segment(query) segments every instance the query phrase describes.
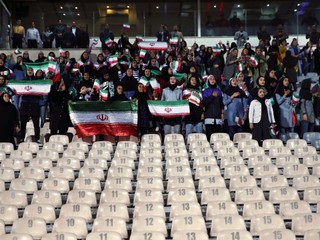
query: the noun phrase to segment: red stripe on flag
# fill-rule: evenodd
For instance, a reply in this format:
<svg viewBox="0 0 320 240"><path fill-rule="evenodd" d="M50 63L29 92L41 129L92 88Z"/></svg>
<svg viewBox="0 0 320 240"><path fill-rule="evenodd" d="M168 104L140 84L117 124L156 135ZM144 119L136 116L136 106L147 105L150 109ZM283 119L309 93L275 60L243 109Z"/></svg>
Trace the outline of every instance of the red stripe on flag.
<svg viewBox="0 0 320 240"><path fill-rule="evenodd" d="M79 137L91 136L100 134L108 136L138 136L137 127L136 125L128 124L118 124L114 123L116 124L78 124L74 126L76 130Z"/></svg>

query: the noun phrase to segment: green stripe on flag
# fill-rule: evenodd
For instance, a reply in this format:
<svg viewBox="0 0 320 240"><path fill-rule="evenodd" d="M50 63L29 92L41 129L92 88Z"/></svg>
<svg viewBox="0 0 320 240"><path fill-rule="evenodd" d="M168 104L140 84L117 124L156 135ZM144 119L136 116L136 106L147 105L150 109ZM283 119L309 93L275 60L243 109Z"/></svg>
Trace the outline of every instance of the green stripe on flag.
<svg viewBox="0 0 320 240"><path fill-rule="evenodd" d="M137 111L138 106L137 102L125 101L117 101L113 102L73 102L69 103L69 112L82 112L93 111L91 112L98 111Z"/></svg>
<svg viewBox="0 0 320 240"><path fill-rule="evenodd" d="M160 101L152 100L148 100L148 104L150 105L161 106L179 106L188 105L188 101L186 100L169 101Z"/></svg>

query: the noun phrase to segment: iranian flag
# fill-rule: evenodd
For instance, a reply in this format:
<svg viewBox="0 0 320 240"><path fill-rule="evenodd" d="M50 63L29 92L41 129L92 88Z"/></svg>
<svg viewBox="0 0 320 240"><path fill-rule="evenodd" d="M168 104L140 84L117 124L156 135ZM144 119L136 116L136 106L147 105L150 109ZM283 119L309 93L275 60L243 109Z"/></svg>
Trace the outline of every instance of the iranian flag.
<svg viewBox="0 0 320 240"><path fill-rule="evenodd" d="M51 56L49 56L47 57L48 61L56 61L56 58Z"/></svg>
<svg viewBox="0 0 320 240"><path fill-rule="evenodd" d="M178 37L172 37L169 41L170 44L173 45L177 45L179 40Z"/></svg>
<svg viewBox="0 0 320 240"><path fill-rule="evenodd" d="M136 36L136 41L140 41L138 42L144 41L144 40L143 36L139 35Z"/></svg>
<svg viewBox="0 0 320 240"><path fill-rule="evenodd" d="M14 91L16 95L28 95L41 96L46 95L50 92L51 84L51 80L18 80L20 81L14 80L9 80L8 87L9 87Z"/></svg>
<svg viewBox="0 0 320 240"><path fill-rule="evenodd" d="M114 41L112 39L108 38L109 39L105 40L105 44L107 47L111 47Z"/></svg>
<svg viewBox="0 0 320 240"><path fill-rule="evenodd" d="M173 61L172 66L173 72L179 72L181 68L182 65L181 62L177 61Z"/></svg>
<svg viewBox="0 0 320 240"><path fill-rule="evenodd" d="M240 72L244 71L245 67L243 63L239 62L237 66L237 71Z"/></svg>
<svg viewBox="0 0 320 240"><path fill-rule="evenodd" d="M65 51L60 47L58 48L60 56L64 56L65 55Z"/></svg>
<svg viewBox="0 0 320 240"><path fill-rule="evenodd" d="M213 53L216 54L220 54L222 50L218 44L216 44L216 45L213 49Z"/></svg>
<svg viewBox="0 0 320 240"><path fill-rule="evenodd" d="M189 106L188 101L183 100L175 101L159 101L149 100L148 103L148 107L152 115L158 117L171 118L183 116L186 116L190 114L190 110Z"/></svg>
<svg viewBox="0 0 320 240"><path fill-rule="evenodd" d="M202 98L202 94L200 92L187 89L186 88L183 92L183 98L188 100L191 103L195 104L196 106L200 106L201 104Z"/></svg>
<svg viewBox="0 0 320 240"><path fill-rule="evenodd" d="M101 101L107 101L109 98L108 90L105 90L101 89L100 93Z"/></svg>
<svg viewBox="0 0 320 240"><path fill-rule="evenodd" d="M98 43L98 39L93 39L92 45L97 45Z"/></svg>
<svg viewBox="0 0 320 240"><path fill-rule="evenodd" d="M125 23L124 25L123 23L123 28L128 29L130 29L131 26L129 24Z"/></svg>
<svg viewBox="0 0 320 240"><path fill-rule="evenodd" d="M99 101L101 102L75 102L69 103L69 110L70 118L76 130L79 137L90 136L94 135L101 134L109 136L137 136L137 123L138 119L137 108L137 102L123 101L105 102Z"/></svg>
<svg viewBox="0 0 320 240"><path fill-rule="evenodd" d="M14 54L17 55L21 54L22 53L19 48L18 48L14 50Z"/></svg>
<svg viewBox="0 0 320 240"><path fill-rule="evenodd" d="M111 67L115 66L118 62L118 58L117 55L112 55L110 56L108 61Z"/></svg>
<svg viewBox="0 0 320 240"><path fill-rule="evenodd" d="M141 49L139 55L140 58L144 58L147 52L147 50Z"/></svg>
<svg viewBox="0 0 320 240"><path fill-rule="evenodd" d="M149 87L150 86L154 89L159 89L160 87L160 85L155 78L151 77L153 78L148 79L144 76L142 76L139 81L139 83L142 83L145 87Z"/></svg>
<svg viewBox="0 0 320 240"><path fill-rule="evenodd" d="M250 64L251 62L253 66L254 67L258 66L258 61L256 57L255 56L251 56L249 60Z"/></svg>
<svg viewBox="0 0 320 240"><path fill-rule="evenodd" d="M54 73L56 69L57 63L52 61L45 61L47 62L33 63L24 63L25 67L28 68L33 68L34 72L38 71L36 70L41 70L45 72L46 73L50 72L49 71Z"/></svg>
<svg viewBox="0 0 320 240"><path fill-rule="evenodd" d="M138 46L140 49L149 50L153 50L157 51L166 50L168 49L168 44L165 42L152 42L142 41L144 42L139 42Z"/></svg>
<svg viewBox="0 0 320 240"><path fill-rule="evenodd" d="M99 79L95 79L93 86L93 89L97 89L96 90L98 94L100 90L100 80Z"/></svg>

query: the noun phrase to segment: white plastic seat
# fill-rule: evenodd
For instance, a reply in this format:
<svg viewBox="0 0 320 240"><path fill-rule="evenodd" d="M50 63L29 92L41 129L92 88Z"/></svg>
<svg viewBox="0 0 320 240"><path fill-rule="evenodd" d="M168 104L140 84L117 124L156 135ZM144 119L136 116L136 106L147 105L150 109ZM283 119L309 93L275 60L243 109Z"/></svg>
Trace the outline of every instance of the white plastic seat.
<svg viewBox="0 0 320 240"><path fill-rule="evenodd" d="M113 190L120 189L125 190L129 192L132 191L132 186L131 179L122 177L114 178L109 177L109 178L106 179L105 184L105 189L115 189Z"/></svg>
<svg viewBox="0 0 320 240"><path fill-rule="evenodd" d="M189 152L194 152L192 151L198 148L203 148L201 147L209 148L207 147L211 148L211 147L210 143L206 140L198 140L190 142L189 147Z"/></svg>
<svg viewBox="0 0 320 240"><path fill-rule="evenodd" d="M182 134L166 134L164 140L164 144L166 144L166 142L171 141L184 141L184 138Z"/></svg>
<svg viewBox="0 0 320 240"><path fill-rule="evenodd" d="M172 221L175 217L184 216L202 216L202 213L201 208L199 203L194 201L188 201L186 202L173 202L171 206L170 213L170 220Z"/></svg>
<svg viewBox="0 0 320 240"><path fill-rule="evenodd" d="M162 158L162 154L161 149L148 148L150 149L144 148L146 149L141 149L140 152L140 157L153 157Z"/></svg>
<svg viewBox="0 0 320 240"><path fill-rule="evenodd" d="M69 181L73 181L75 178L74 170L72 168L68 167L63 167L57 166L52 168L51 168L48 175L48 178L64 178L68 180Z"/></svg>
<svg viewBox="0 0 320 240"><path fill-rule="evenodd" d="M92 232L87 235L86 240L91 240L104 239L121 240L123 239L119 233L110 231L104 231L99 232Z"/></svg>
<svg viewBox="0 0 320 240"><path fill-rule="evenodd" d="M278 203L280 203L286 201L300 201L298 193L296 189L291 187L279 187L281 188L276 188L270 189L269 196L269 201L273 203L273 204Z"/></svg>
<svg viewBox="0 0 320 240"><path fill-rule="evenodd" d="M14 151L14 145L11 143L7 142L3 142L1 143L0 144L0 150L6 153L7 154L11 154L12 151Z"/></svg>
<svg viewBox="0 0 320 240"><path fill-rule="evenodd" d="M2 160L6 159L6 153L5 152L0 150L0 161L4 161Z"/></svg>
<svg viewBox="0 0 320 240"><path fill-rule="evenodd" d="M279 139L268 139L263 141L263 146L262 144L263 149L268 150L272 147L283 147L283 142Z"/></svg>
<svg viewBox="0 0 320 240"><path fill-rule="evenodd" d="M124 177L128 178L133 179L133 173L132 168L124 166L116 166L118 167L111 166L108 171L108 177Z"/></svg>
<svg viewBox="0 0 320 240"><path fill-rule="evenodd" d="M269 156L262 154L264 155L257 155L249 157L247 163L248 161L248 167L250 168L254 168L256 166L261 165L265 165L272 164L271 159Z"/></svg>
<svg viewBox="0 0 320 240"><path fill-rule="evenodd" d="M254 174L253 174L255 178L261 178L267 176L278 175L279 173L277 166L276 166L272 164L268 164L266 165L259 165L254 167Z"/></svg>
<svg viewBox="0 0 320 240"><path fill-rule="evenodd" d="M33 240L33 237L31 235L27 234L20 234L16 233L18 234L8 234L0 235L0 239L3 240Z"/></svg>
<svg viewBox="0 0 320 240"><path fill-rule="evenodd" d="M115 232L116 232L120 234L122 238L128 238L128 234L127 229L126 222L124 219L115 217L111 217L113 218L96 218L93 223L92 232L110 231Z"/></svg>
<svg viewBox="0 0 320 240"><path fill-rule="evenodd" d="M10 157L10 158L15 159L22 159L26 162L28 162L33 159L33 155L31 151L29 150L15 150L11 152Z"/></svg>
<svg viewBox="0 0 320 240"><path fill-rule="evenodd" d="M21 218L14 221L12 226L11 233L17 233L28 234L32 236L34 240L35 239L41 239L42 236L47 233L46 223L44 219L40 218Z"/></svg>
<svg viewBox="0 0 320 240"><path fill-rule="evenodd" d="M305 231L304 236L304 240L314 240L318 238L319 238L319 236L320 230L318 229L313 229L315 230L311 230Z"/></svg>
<svg viewBox="0 0 320 240"><path fill-rule="evenodd" d="M188 157L182 157L179 156L175 157L171 157L166 159L166 168L170 167L171 166L182 166L180 165L190 166L189 160ZM162 166L161 164L160 166Z"/></svg>
<svg viewBox="0 0 320 240"><path fill-rule="evenodd" d="M134 196L134 204L143 202L147 202L151 203L156 202L162 203L164 202L161 190L153 189L137 189Z"/></svg>
<svg viewBox="0 0 320 240"><path fill-rule="evenodd" d="M49 139L49 142L62 143L63 145L67 145L69 144L69 140L68 136L64 135L59 135L60 134L56 135L51 135Z"/></svg>
<svg viewBox="0 0 320 240"><path fill-rule="evenodd" d="M133 141L120 141L119 143L118 141L116 148L116 152L119 149L131 149L137 152L137 143Z"/></svg>
<svg viewBox="0 0 320 240"><path fill-rule="evenodd" d="M72 142L68 144L68 149L82 150L83 151L86 153L90 152L89 151L89 148L88 143L84 142Z"/></svg>
<svg viewBox="0 0 320 240"><path fill-rule="evenodd" d="M294 215L297 214L303 213L306 214L312 213L310 206L306 201L290 201L286 202L281 202L280 204L280 208L279 212L281 216L285 219L289 219L291 220Z"/></svg>
<svg viewBox="0 0 320 240"><path fill-rule="evenodd" d="M216 164L210 165L212 164L207 164L205 165L200 165L200 166L196 168L195 175L195 179L199 179L204 177L215 176L221 176L221 173L219 168Z"/></svg>
<svg viewBox="0 0 320 240"><path fill-rule="evenodd" d="M34 158L29 164L29 167L40 168L45 169L43 170L48 171L52 168L53 164L51 159L47 158L39 158L38 157Z"/></svg>
<svg viewBox="0 0 320 240"><path fill-rule="evenodd" d="M101 149L106 150L110 153L114 152L113 151L113 146L111 142L107 141L97 141L92 144L92 149Z"/></svg>
<svg viewBox="0 0 320 240"><path fill-rule="evenodd" d="M320 156L317 154L308 154L303 157L302 158L303 164L309 167L311 166L320 164Z"/></svg>
<svg viewBox="0 0 320 240"><path fill-rule="evenodd" d="M0 180L3 180L5 182L11 182L14 178L15 180L15 176L14 169L10 167L0 167Z"/></svg>
<svg viewBox="0 0 320 240"><path fill-rule="evenodd" d="M181 148L183 147L174 147L176 148L171 148L167 149L165 154L165 158L174 157L179 157L177 156L184 157L188 157L188 154L186 149L184 148L186 147Z"/></svg>
<svg viewBox="0 0 320 240"><path fill-rule="evenodd" d="M100 198L100 203L98 204L107 203L122 203L128 205L126 206L130 205L130 199L129 194L127 190L117 189L104 189L106 190L102 191Z"/></svg>
<svg viewBox="0 0 320 240"><path fill-rule="evenodd" d="M52 190L57 191L61 193L68 193L70 190L69 182L67 179L63 178L46 178L48 179L44 179L41 190Z"/></svg>
<svg viewBox="0 0 320 240"><path fill-rule="evenodd" d="M270 148L269 149L269 155L272 159L273 158L280 156L290 156L291 154L291 150L289 148L285 147L272 147Z"/></svg>
<svg viewBox="0 0 320 240"><path fill-rule="evenodd" d="M89 206L93 207L97 206L97 200L95 192L91 190L72 190L68 193L67 202L68 203L81 203L89 205Z"/></svg>
<svg viewBox="0 0 320 240"><path fill-rule="evenodd" d="M309 171L307 167L303 164L294 164L292 165L288 165L284 166L283 173L287 178L290 178L302 176L309 175Z"/></svg>
<svg viewBox="0 0 320 240"><path fill-rule="evenodd" d="M260 232L259 240L269 240L286 239L290 240L292 239L296 239L295 233L292 231L288 229L271 229L267 230L264 230Z"/></svg>
<svg viewBox="0 0 320 240"><path fill-rule="evenodd" d="M49 159L55 161L59 159L59 151L58 151L59 149L58 144L54 144L57 145L57 148L53 149L47 149L43 148L43 149L38 151L37 156L38 159ZM63 146L61 147L63 148ZM63 151L63 149L61 150ZM55 150L56 149L58 150Z"/></svg>
<svg viewBox="0 0 320 240"><path fill-rule="evenodd" d="M218 215L213 218L212 219L211 227L210 232L210 236L216 236L220 233L227 231L239 231L246 230L246 228L244 220L241 215Z"/></svg>
<svg viewBox="0 0 320 240"><path fill-rule="evenodd" d="M286 177L282 175L272 175L270 176L266 176L261 178L261 189L266 190L270 190L273 188L284 187L288 187L289 185Z"/></svg>
<svg viewBox="0 0 320 240"><path fill-rule="evenodd" d="M137 182L136 189L143 189L147 188L157 189L163 191L164 189L162 178L156 177L147 177L145 178L140 178Z"/></svg>
<svg viewBox="0 0 320 240"><path fill-rule="evenodd" d="M312 168L312 175L319 177L320 177L320 164L316 164L318 165L314 165Z"/></svg>
<svg viewBox="0 0 320 240"><path fill-rule="evenodd" d="M213 133L212 135L211 133L210 140L210 144L213 144L214 146L215 141L220 140L230 140L229 134L225 133Z"/></svg>
<svg viewBox="0 0 320 240"><path fill-rule="evenodd" d="M261 188L257 187L252 187L250 188L245 188L237 190L236 189L235 196L235 201L237 204L242 203L244 203L250 201L264 201L265 199L264 194Z"/></svg>
<svg viewBox="0 0 320 240"><path fill-rule="evenodd" d="M217 161L215 157L203 156L198 156L200 157L195 157L193 160L193 169L195 169L200 166L203 165L217 165ZM168 162L168 159L165 160ZM188 163L188 159L186 159L187 161Z"/></svg>
<svg viewBox="0 0 320 240"><path fill-rule="evenodd" d="M80 217L84 218L87 223L92 222L92 216L90 206L86 204L82 203L65 203L61 208L59 217Z"/></svg>
<svg viewBox="0 0 320 240"><path fill-rule="evenodd" d="M248 219L250 220L253 216L260 215L266 215L275 214L275 212L273 204L271 202L267 201L263 200L265 201L248 201L244 203L243 210L243 215L244 219Z"/></svg>
<svg viewBox="0 0 320 240"><path fill-rule="evenodd" d="M207 208L206 211L206 220L212 220L215 216L220 215L236 215L238 214L237 205L233 202L229 201L223 202L219 202L213 201L215 202L208 202Z"/></svg>
<svg viewBox="0 0 320 240"><path fill-rule="evenodd" d="M317 152L315 148L316 147L311 146L308 146L304 147L298 147L294 149L294 155L298 157L298 158L302 158L307 155L312 155L317 154Z"/></svg>
<svg viewBox="0 0 320 240"><path fill-rule="evenodd" d="M141 138L141 143L148 142L157 142L161 144L161 139L159 135L157 134L144 134Z"/></svg>
<svg viewBox="0 0 320 240"><path fill-rule="evenodd" d="M10 185L9 190L16 191L23 191L27 193L27 194L31 194L36 191L38 190L38 188L37 181L33 179L25 178L19 178L11 180L11 184Z"/></svg>
<svg viewBox="0 0 320 240"><path fill-rule="evenodd" d="M150 203L146 202L142 202L140 203L136 203L134 209L133 218L139 217L143 217L154 216L160 217L166 220L166 216L163 203L158 202L154 202ZM172 212L172 208L171 206L171 210Z"/></svg>
<svg viewBox="0 0 320 240"><path fill-rule="evenodd" d="M230 191L237 190L245 188L257 187L256 179L252 176L248 175L249 176L235 176L230 178L229 189Z"/></svg>
<svg viewBox="0 0 320 240"><path fill-rule="evenodd" d="M45 175L44 169L39 167L25 167L20 170L19 178L28 178L33 179L39 182L44 180L46 176Z"/></svg>
<svg viewBox="0 0 320 240"><path fill-rule="evenodd" d="M34 154L38 152L39 150L39 144L38 144L34 142L23 142L19 144L18 149L19 150L29 150Z"/></svg>
<svg viewBox="0 0 320 240"><path fill-rule="evenodd" d="M206 177L201 177L199 180L198 186L198 190L201 191L206 188L213 188L222 187L226 187L225 181L223 177L219 176L204 176ZM191 180L193 181L192 178Z"/></svg>
<svg viewBox="0 0 320 240"><path fill-rule="evenodd" d="M254 156L261 156L265 154L264 149L262 147L256 146L251 146L253 147L249 147L242 150L242 157L246 159L247 158Z"/></svg>
<svg viewBox="0 0 320 240"><path fill-rule="evenodd" d="M75 234L71 233L66 233L67 232L63 233L49 233L42 236L41 240L55 240L59 239L60 240L60 239L67 240L77 240L77 236Z"/></svg>
<svg viewBox="0 0 320 240"><path fill-rule="evenodd" d="M142 217L137 217L133 219L132 230L133 234L135 232L159 232L165 235L166 236L168 235L166 226L165 221L163 218L155 216L149 216L145 217L141 216Z"/></svg>
<svg viewBox="0 0 320 240"><path fill-rule="evenodd" d="M220 159L221 157L230 156L240 156L240 154L239 150L235 147L225 147L227 148L222 148L217 151L217 159Z"/></svg>
<svg viewBox="0 0 320 240"><path fill-rule="evenodd" d="M102 189L101 186L100 180L96 178L80 178L82 177L75 179L74 183L73 190L92 190L97 193L100 193Z"/></svg>
<svg viewBox="0 0 320 240"><path fill-rule="evenodd" d="M188 177L170 177L167 183L167 190L169 191L178 188L186 188L195 189L194 182L192 178Z"/></svg>
<svg viewBox="0 0 320 240"><path fill-rule="evenodd" d="M187 216L178 216L173 219L172 222L171 234L173 235L177 232L184 231L199 231L206 232L206 225L204 220L202 216L196 216L188 215L190 216L185 215Z"/></svg>
<svg viewBox="0 0 320 240"><path fill-rule="evenodd" d="M258 215L252 216L251 221L250 230L253 235L259 235L261 231L268 230L284 229L286 228L283 220L281 216L274 214L268 214L264 215Z"/></svg>
<svg viewBox="0 0 320 240"><path fill-rule="evenodd" d="M22 168L26 167L24 166L26 165L24 160L22 159L14 158L16 159L11 158L7 158L3 160L2 159L1 166L3 168L9 168L14 169L12 170L19 172Z"/></svg>
<svg viewBox="0 0 320 240"><path fill-rule="evenodd" d="M203 133L190 133L187 138L187 144L191 144L191 142L198 141L207 141L207 138L205 134Z"/></svg>
<svg viewBox="0 0 320 240"><path fill-rule="evenodd" d="M223 148L230 147L234 147L234 145L233 141L229 140L217 140L219 141L215 141L214 145L212 147L215 153L216 152L217 152Z"/></svg>
<svg viewBox="0 0 320 240"><path fill-rule="evenodd" d="M59 153L63 153L64 149L64 144L61 142L48 142L44 143L42 150L50 150L57 151ZM38 154L37 157L39 154L38 152Z"/></svg>
<svg viewBox="0 0 320 240"><path fill-rule="evenodd" d="M234 142L236 143L240 141L249 140L253 139L252 138L252 134L250 133L244 132L240 132L242 133L235 133L233 139Z"/></svg>
<svg viewBox="0 0 320 240"><path fill-rule="evenodd" d="M298 190L303 190L307 188L314 187L320 187L320 183L319 178L318 176L310 175L304 175L306 176L295 177L293 178L293 182L292 186Z"/></svg>
<svg viewBox="0 0 320 240"><path fill-rule="evenodd" d="M248 240L252 240L253 238L250 232L246 231L247 230L242 230L234 231L230 230L232 231L225 231L218 233L216 240L231 240L235 239Z"/></svg>
<svg viewBox="0 0 320 240"><path fill-rule="evenodd" d="M214 156L213 151L210 146L206 146L208 147L200 147L192 150L191 155L191 159L194 159L196 157L202 156L206 156L213 157Z"/></svg>
<svg viewBox="0 0 320 240"><path fill-rule="evenodd" d="M258 147L259 145L257 140L251 139L245 139L247 140L243 140L237 141L237 149L238 147L239 151L243 151L245 148L252 147Z"/></svg>
<svg viewBox="0 0 320 240"><path fill-rule="evenodd" d="M161 158L149 157L145 157L143 158L139 158L139 169L140 167L151 166L155 166L162 167L162 160Z"/></svg>
<svg viewBox="0 0 320 240"><path fill-rule="evenodd" d="M137 174L137 179L139 180L141 178L147 178L152 177L163 178L162 167L158 166L142 166L144 167L139 167Z"/></svg>
<svg viewBox="0 0 320 240"><path fill-rule="evenodd" d="M131 149L119 148L121 149L116 149L115 153L114 154L115 157L128 157L132 158L136 160L137 158L137 154L135 150Z"/></svg>
<svg viewBox="0 0 320 240"><path fill-rule="evenodd" d="M56 167L69 168L73 169L74 170L79 170L81 167L81 163L79 159L71 157L63 157L59 159L58 160L56 166Z"/></svg>
<svg viewBox="0 0 320 240"><path fill-rule="evenodd" d="M185 166L181 165L183 166L172 166L167 168L166 171L166 179L169 179L171 177L175 177L192 177L192 173L190 167L191 166Z"/></svg>
<svg viewBox="0 0 320 240"><path fill-rule="evenodd" d="M186 146L184 140L180 141L182 140L178 141L171 141L167 142L164 144L165 148L165 153L168 149L173 148L177 148L181 149L186 150Z"/></svg>
<svg viewBox="0 0 320 240"><path fill-rule="evenodd" d="M26 205L23 216L25 218L40 218L45 220L46 224L49 224L54 222L56 218L56 216L54 206L47 204L32 204L27 206Z"/></svg>
<svg viewBox="0 0 320 240"><path fill-rule="evenodd" d="M55 233L72 233L76 235L76 237L81 239L86 237L88 233L86 220L84 218L78 217L61 217L57 219L56 219L53 226L52 232Z"/></svg>
<svg viewBox="0 0 320 240"><path fill-rule="evenodd" d="M191 188L177 188L175 189L170 189L168 196L167 203L169 205L170 205L175 202L183 202L188 201L193 202L191 201L197 202L197 196L195 190Z"/></svg>
<svg viewBox="0 0 320 240"><path fill-rule="evenodd" d="M292 229L295 233L297 235L302 235L306 232L310 230L320 230L320 215L315 213L311 213L307 214L297 214L292 217Z"/></svg>
<svg viewBox="0 0 320 240"><path fill-rule="evenodd" d="M320 187L317 187L313 188L308 188L304 189L304 193L303 200L307 201L309 203L315 203L320 202Z"/></svg>
<svg viewBox="0 0 320 240"><path fill-rule="evenodd" d="M223 169L227 166L233 165L237 165L244 164L243 158L242 157L238 155L239 156L227 156L221 157L220 162L220 168Z"/></svg>
<svg viewBox="0 0 320 240"><path fill-rule="evenodd" d="M305 147L307 146L307 142L303 139L289 139L288 141L287 139L286 146L287 147L291 150L293 150L298 147Z"/></svg>
<svg viewBox="0 0 320 240"><path fill-rule="evenodd" d="M7 225L11 225L13 222L15 220L19 218L18 211L18 210L17 206L4 204L0 204L0 220L4 222L3 223Z"/></svg>
<svg viewBox="0 0 320 240"><path fill-rule="evenodd" d="M112 160L111 159L111 155L109 151L110 150L105 149L93 148L89 151L88 157L93 158L97 158L102 159L106 161Z"/></svg>
<svg viewBox="0 0 320 240"><path fill-rule="evenodd" d="M75 158L81 161L84 161L85 157L85 152L83 150L77 149L69 149L69 148L63 152L63 157L66 158Z"/></svg>
<svg viewBox="0 0 320 240"><path fill-rule="evenodd" d="M145 149L151 148L156 149L161 149L161 141L157 142L158 141L145 141L141 140L140 150Z"/></svg>
<svg viewBox="0 0 320 240"><path fill-rule="evenodd" d="M86 167L93 167L97 166L102 168L103 170L107 170L108 168L108 164L106 160L99 158L95 158L89 157L85 159L84 162L83 166Z"/></svg>
<svg viewBox="0 0 320 240"><path fill-rule="evenodd" d="M278 156L274 159L276 159L276 165L278 168L282 168L287 165L291 165L300 164L299 158L297 156L291 155L287 155L285 156Z"/></svg>
<svg viewBox="0 0 320 240"><path fill-rule="evenodd" d="M231 199L229 191L227 188L208 188L210 189L205 189L202 191L201 198L201 205L207 204L211 201L231 201Z"/></svg>
<svg viewBox="0 0 320 240"><path fill-rule="evenodd" d="M46 204L51 205L55 208L58 208L62 206L62 200L60 192L56 191L51 191L41 190L33 193L33 196L31 204Z"/></svg>
<svg viewBox="0 0 320 240"><path fill-rule="evenodd" d="M135 232L131 234L130 239L131 240L140 240L146 238L146 239L150 239L165 240L165 235L163 233L159 232L151 231L153 232L144 231L142 232Z"/></svg>
<svg viewBox="0 0 320 240"><path fill-rule="evenodd" d="M120 203L102 203L104 204L100 204L97 211L97 218L106 218L117 217L122 218L126 221L128 222L129 220L129 215L127 205Z"/></svg>
<svg viewBox="0 0 320 240"><path fill-rule="evenodd" d="M77 177L90 178L97 178L102 181L105 180L105 175L104 170L100 167L97 166L93 167L82 167L79 171L79 176Z"/></svg>
<svg viewBox="0 0 320 240"><path fill-rule="evenodd" d="M227 179L228 179L234 176L243 176L250 175L249 171L247 166L243 164L238 164L240 165L235 165L227 166L225 169L224 174L224 178Z"/></svg>

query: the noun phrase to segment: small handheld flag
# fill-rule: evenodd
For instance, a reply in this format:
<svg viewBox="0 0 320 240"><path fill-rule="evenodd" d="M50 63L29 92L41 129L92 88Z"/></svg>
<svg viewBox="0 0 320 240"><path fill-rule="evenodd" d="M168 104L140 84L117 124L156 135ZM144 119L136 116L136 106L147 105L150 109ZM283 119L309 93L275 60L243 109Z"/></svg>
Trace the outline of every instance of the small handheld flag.
<svg viewBox="0 0 320 240"><path fill-rule="evenodd" d="M144 58L147 52L147 50L141 49L139 55L140 58Z"/></svg>
<svg viewBox="0 0 320 240"><path fill-rule="evenodd" d="M14 54L17 55L21 54L22 53L18 47L15 51L14 49Z"/></svg>
<svg viewBox="0 0 320 240"><path fill-rule="evenodd" d="M125 23L124 25L123 23L123 28L128 29L130 29L130 25Z"/></svg>
<svg viewBox="0 0 320 240"><path fill-rule="evenodd" d="M144 40L143 37L144 36L138 35L136 37L136 41L139 41L140 42Z"/></svg>
<svg viewBox="0 0 320 240"><path fill-rule="evenodd" d="M60 56L64 56L65 55L65 51L60 47L58 48Z"/></svg>

